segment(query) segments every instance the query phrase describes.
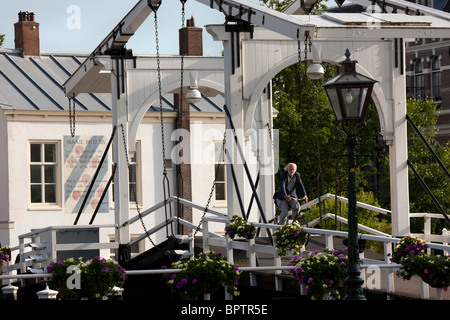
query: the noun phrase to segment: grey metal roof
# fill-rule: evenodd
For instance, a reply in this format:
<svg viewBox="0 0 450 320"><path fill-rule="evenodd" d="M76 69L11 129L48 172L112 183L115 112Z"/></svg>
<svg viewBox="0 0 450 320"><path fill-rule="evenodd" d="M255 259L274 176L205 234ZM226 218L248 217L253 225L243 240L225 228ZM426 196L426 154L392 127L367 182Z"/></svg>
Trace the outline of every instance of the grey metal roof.
<svg viewBox="0 0 450 320"><path fill-rule="evenodd" d="M0 49L0 109L47 111L68 111L69 103L64 91L63 84L90 54L86 53L42 52L40 56L22 56L21 50L7 49ZM76 106L77 110L96 112L111 112L111 99L109 93L101 94L81 94L76 97ZM223 112L224 97L219 96L202 99L199 103L190 106L191 112ZM174 112L173 95L165 95L162 100L163 112ZM159 112L160 108L159 104L150 107L148 112Z"/></svg>

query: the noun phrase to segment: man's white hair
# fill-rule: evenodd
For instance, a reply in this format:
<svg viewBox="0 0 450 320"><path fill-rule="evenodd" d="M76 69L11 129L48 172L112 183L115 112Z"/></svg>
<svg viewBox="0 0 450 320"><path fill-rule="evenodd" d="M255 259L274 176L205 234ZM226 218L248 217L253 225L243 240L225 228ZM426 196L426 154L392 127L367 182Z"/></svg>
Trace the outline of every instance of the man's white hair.
<svg viewBox="0 0 450 320"><path fill-rule="evenodd" d="M288 163L284 169L286 171L287 171L289 166L292 165L294 166L295 170L297 170L297 165L294 163L289 163L289 165Z"/></svg>

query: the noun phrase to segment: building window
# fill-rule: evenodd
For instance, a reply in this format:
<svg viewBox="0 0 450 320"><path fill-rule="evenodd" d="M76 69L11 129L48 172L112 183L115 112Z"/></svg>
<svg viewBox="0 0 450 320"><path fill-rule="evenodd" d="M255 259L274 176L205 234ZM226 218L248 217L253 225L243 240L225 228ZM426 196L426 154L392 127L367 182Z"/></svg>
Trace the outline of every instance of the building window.
<svg viewBox="0 0 450 320"><path fill-rule="evenodd" d="M33 204L54 205L59 203L59 166L58 162L59 156L59 142L30 142L30 203Z"/></svg>
<svg viewBox="0 0 450 320"><path fill-rule="evenodd" d="M135 150L136 150L134 154L130 156L129 161L129 192L130 202L141 204L140 193L140 175L141 169L140 162L141 164L140 157L140 141L137 141Z"/></svg>
<svg viewBox="0 0 450 320"><path fill-rule="evenodd" d="M432 68L431 82L432 94L434 100L439 101L441 100L441 68L440 61L439 57L434 57L431 64Z"/></svg>
<svg viewBox="0 0 450 320"><path fill-rule="evenodd" d="M423 67L423 63L421 59L417 59L414 66L414 97L418 99L423 98L424 98L424 82Z"/></svg>
<svg viewBox="0 0 450 320"><path fill-rule="evenodd" d="M215 186L214 190L215 194L214 193L215 199L215 205L222 205L226 204L226 178L225 151L223 141L214 141L214 160Z"/></svg>
<svg viewBox="0 0 450 320"><path fill-rule="evenodd" d="M136 141L135 153L130 155L128 160L129 164L129 199L130 203L141 205L142 201L141 200L141 178L140 180L141 174L141 145L140 141ZM114 180L112 183L112 198L114 203Z"/></svg>

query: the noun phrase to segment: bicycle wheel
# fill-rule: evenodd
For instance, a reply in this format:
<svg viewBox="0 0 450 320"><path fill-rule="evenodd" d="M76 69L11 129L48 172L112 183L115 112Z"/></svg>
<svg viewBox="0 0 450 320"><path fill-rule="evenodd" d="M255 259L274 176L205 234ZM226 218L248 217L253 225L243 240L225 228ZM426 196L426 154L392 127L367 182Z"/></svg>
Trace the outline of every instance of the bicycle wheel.
<svg viewBox="0 0 450 320"><path fill-rule="evenodd" d="M296 219L300 224L302 228L308 228L308 223L303 215L299 215ZM306 233L306 239L304 244L305 248L309 240L310 234L308 233Z"/></svg>

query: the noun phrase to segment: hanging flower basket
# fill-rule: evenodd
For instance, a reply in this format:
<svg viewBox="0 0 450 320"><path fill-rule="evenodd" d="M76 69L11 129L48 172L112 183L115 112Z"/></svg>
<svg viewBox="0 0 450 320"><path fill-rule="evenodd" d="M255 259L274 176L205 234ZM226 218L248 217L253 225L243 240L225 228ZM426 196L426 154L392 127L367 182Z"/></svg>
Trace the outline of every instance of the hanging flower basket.
<svg viewBox="0 0 450 320"><path fill-rule="evenodd" d="M409 267L410 272L413 272L419 276L426 283L432 287L437 288L443 288L445 291L450 285L450 256L441 256L425 255L423 256L417 257L410 262Z"/></svg>
<svg viewBox="0 0 450 320"><path fill-rule="evenodd" d="M416 236L417 237L406 236L399 241L394 250L393 255L391 261L400 264L416 256L422 256L426 254L427 246L426 241Z"/></svg>
<svg viewBox="0 0 450 320"><path fill-rule="evenodd" d="M398 271L397 275L405 280L409 280L413 275L417 275L426 283L435 288L443 288L445 291L450 285L450 256L444 256L432 255L426 253L427 247L426 241L418 237L412 237L408 236L403 238L397 245L390 260L396 263L402 264L403 268Z"/></svg>
<svg viewBox="0 0 450 320"><path fill-rule="evenodd" d="M405 280L409 280L413 275L417 273L416 267L412 264L416 257L422 257L426 255L427 246L426 241L418 237L406 236L399 241L395 248L391 258L391 261L398 264L402 264L403 268L398 271L397 274L400 277Z"/></svg>
<svg viewBox="0 0 450 320"><path fill-rule="evenodd" d="M275 244L277 251L278 255L282 256L290 253L294 255L299 254L307 238L307 234L303 229L298 221L296 221L291 224L287 223L285 224L274 232Z"/></svg>
<svg viewBox="0 0 450 320"><path fill-rule="evenodd" d="M291 271L296 276L299 285L303 285L305 290L311 295L312 299L317 300L321 300L328 295L335 299L340 299L344 290L344 280L347 276L347 248L343 251L339 250L330 250L326 249L322 252L315 250L306 255L297 255L287 264L298 267Z"/></svg>
<svg viewBox="0 0 450 320"><path fill-rule="evenodd" d="M181 271L176 273L168 273L163 275L166 280L167 286L171 289L173 293L177 293L181 299L190 300L197 300L201 294L210 293L225 285L229 294L235 296L239 295L238 284L240 273L237 267L230 263L219 253L209 251L200 253L197 258L182 260L172 263L171 268L176 269L181 269ZM163 269L167 268L165 265Z"/></svg>
<svg viewBox="0 0 450 320"><path fill-rule="evenodd" d="M246 221L241 217L234 215L230 221L225 227L225 233L232 239L233 239L237 236L242 237L246 239L251 239L255 237L256 233L256 229L251 222Z"/></svg>

